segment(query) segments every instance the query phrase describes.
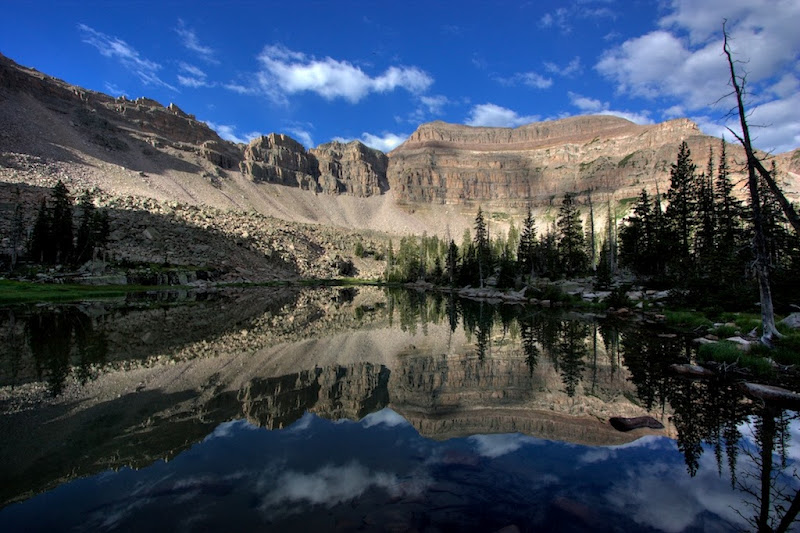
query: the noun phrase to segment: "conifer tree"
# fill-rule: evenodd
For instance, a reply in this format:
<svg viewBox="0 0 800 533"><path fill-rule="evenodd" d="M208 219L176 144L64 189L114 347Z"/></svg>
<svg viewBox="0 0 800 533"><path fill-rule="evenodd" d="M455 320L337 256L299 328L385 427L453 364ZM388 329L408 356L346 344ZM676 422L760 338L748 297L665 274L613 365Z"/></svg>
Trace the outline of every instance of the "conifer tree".
<svg viewBox="0 0 800 533"><path fill-rule="evenodd" d="M51 228L50 214L47 205L46 199L42 198L31 236L29 247L29 255L34 262L43 263L47 263L51 262L51 251L53 247L51 243Z"/></svg>
<svg viewBox="0 0 800 533"><path fill-rule="evenodd" d="M712 148L710 148L708 166L706 172L700 175L697 181L697 215L698 225L695 246L696 262L708 264L713 261L716 237L716 208L714 200L713 171L714 165Z"/></svg>
<svg viewBox="0 0 800 533"><path fill-rule="evenodd" d="M533 276L536 245L535 223L530 206L528 208L527 215L524 221L517 250L517 263L519 272L524 276Z"/></svg>
<svg viewBox="0 0 800 533"><path fill-rule="evenodd" d="M666 220L670 230L674 232L675 238L672 242L671 262L677 274L688 274L691 269L692 246L696 221L696 209L697 203L695 191L695 174L696 166L692 163L690 149L685 141L680 144L676 163L671 166L671 184L666 196L669 202L665 215Z"/></svg>
<svg viewBox="0 0 800 533"><path fill-rule="evenodd" d="M477 263L478 263L480 287L482 287L485 279L489 273L491 265L491 252L489 238L486 223L480 206L475 219L475 236L474 241Z"/></svg>
<svg viewBox="0 0 800 533"><path fill-rule="evenodd" d="M558 249L559 254L565 274L569 277L587 271L589 260L586 250L586 244L580 215L572 194L567 193L562 201L557 222L559 232Z"/></svg>
<svg viewBox="0 0 800 533"><path fill-rule="evenodd" d="M72 215L72 205L68 190L60 179L51 192L52 207L51 222L51 229L53 252L53 260L57 263L63 263L71 260L74 248L73 238Z"/></svg>

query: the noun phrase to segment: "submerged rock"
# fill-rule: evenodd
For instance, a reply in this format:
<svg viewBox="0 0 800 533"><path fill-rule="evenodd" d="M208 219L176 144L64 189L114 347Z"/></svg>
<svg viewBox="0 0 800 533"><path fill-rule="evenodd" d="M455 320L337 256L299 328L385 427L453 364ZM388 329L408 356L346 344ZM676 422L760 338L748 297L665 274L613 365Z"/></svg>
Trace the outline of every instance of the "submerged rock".
<svg viewBox="0 0 800 533"><path fill-rule="evenodd" d="M613 417L609 419L610 424L619 431L627 432L636 429L644 428L657 429L664 429L664 425L655 419L649 416L642 416L640 417L627 418L623 417Z"/></svg>
<svg viewBox="0 0 800 533"><path fill-rule="evenodd" d="M683 376L703 378L713 376L714 372L708 369L698 365L688 364L674 364L669 367L672 372Z"/></svg>

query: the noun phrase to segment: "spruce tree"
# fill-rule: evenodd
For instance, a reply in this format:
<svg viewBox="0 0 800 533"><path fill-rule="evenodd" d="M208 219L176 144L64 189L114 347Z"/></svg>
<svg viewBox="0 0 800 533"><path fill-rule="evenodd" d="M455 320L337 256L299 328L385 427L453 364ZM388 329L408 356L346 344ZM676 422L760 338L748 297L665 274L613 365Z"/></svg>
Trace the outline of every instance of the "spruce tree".
<svg viewBox="0 0 800 533"><path fill-rule="evenodd" d="M475 233L474 242L479 272L480 287L483 287L484 280L489 274L491 266L491 252L487 226L480 206L475 219Z"/></svg>
<svg viewBox="0 0 800 533"><path fill-rule="evenodd" d="M669 202L665 215L669 229L673 232L675 237L672 241L670 261L676 274L683 276L689 273L692 267L692 246L696 221L696 210L697 204L695 182L695 176L696 166L692 163L690 150L685 140L679 147L676 163L671 166L671 184L666 196Z"/></svg>
<svg viewBox="0 0 800 533"><path fill-rule="evenodd" d="M60 179L52 190L51 195L52 204L51 225L52 244L54 253L53 260L57 263L64 263L72 260L74 248L73 237L72 203L69 194L68 190Z"/></svg>
<svg viewBox="0 0 800 533"><path fill-rule="evenodd" d="M558 250L565 274L569 277L574 276L587 270L589 262L583 228L578 209L572 194L566 193L562 202L557 223L559 233Z"/></svg>
<svg viewBox="0 0 800 533"><path fill-rule="evenodd" d="M536 243L535 223L530 206L528 208L527 215L523 223L522 232L521 230L517 252L517 265L518 271L525 277L533 275Z"/></svg>
<svg viewBox="0 0 800 533"><path fill-rule="evenodd" d="M53 248L51 234L51 222L50 213L47 207L46 199L42 198L35 223L33 228L29 245L29 255L34 262L41 263L49 263L53 261L51 257Z"/></svg>
<svg viewBox="0 0 800 533"><path fill-rule="evenodd" d="M697 220L698 224L695 245L695 263L710 266L714 259L716 235L716 208L714 198L713 173L714 164L713 157L713 149L710 148L708 166L706 172L697 179ZM702 271L708 272L707 268Z"/></svg>

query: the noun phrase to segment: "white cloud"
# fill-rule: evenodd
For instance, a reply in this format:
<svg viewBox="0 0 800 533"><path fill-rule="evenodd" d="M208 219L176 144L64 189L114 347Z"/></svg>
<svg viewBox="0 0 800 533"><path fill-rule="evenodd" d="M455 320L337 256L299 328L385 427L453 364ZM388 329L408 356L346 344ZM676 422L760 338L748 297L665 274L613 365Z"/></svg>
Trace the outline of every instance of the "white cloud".
<svg viewBox="0 0 800 533"><path fill-rule="evenodd" d="M178 64L181 72L177 77L178 80L181 85L194 88L203 87L213 87L215 83L208 82L206 73L199 68L193 65L182 62Z"/></svg>
<svg viewBox="0 0 800 533"><path fill-rule="evenodd" d="M734 107L730 97L722 98L730 93L728 65L722 51L722 20L726 19L730 46L735 58L742 62L737 64L738 74L746 75L748 92L753 97L747 106L755 112L755 105L766 106L761 112L763 116L776 119L772 124L773 132L762 136L757 146L774 150L797 146L796 141L800 131L796 112L781 116L773 111L777 109L791 110L788 104L797 93L797 66L800 60L800 3L791 0L672 0L665 16L658 21L660 29L629 39L620 45L605 52L595 67L602 75L616 84L618 92L643 98L665 100L666 107L674 111L678 105L690 112L701 110L712 111L718 115L715 120L723 123L725 114Z"/></svg>
<svg viewBox="0 0 800 533"><path fill-rule="evenodd" d="M128 93L114 84L109 82L105 82L104 87L107 93L112 96L128 96Z"/></svg>
<svg viewBox="0 0 800 533"><path fill-rule="evenodd" d="M309 131L301 127L290 127L286 130L307 148L314 147L313 139Z"/></svg>
<svg viewBox="0 0 800 533"><path fill-rule="evenodd" d="M199 40L194 30L188 27L182 19L178 19L178 27L174 30L180 37L184 47L195 53L201 58L209 63L218 64L219 62L215 57L215 51L210 47L200 44Z"/></svg>
<svg viewBox="0 0 800 533"><path fill-rule="evenodd" d="M583 113L616 116L628 120L637 124L651 124L654 122L649 115L649 111L638 112L615 110L611 108L609 103L568 91L568 93L571 103Z"/></svg>
<svg viewBox="0 0 800 533"><path fill-rule="evenodd" d="M266 46L258 58L263 68L257 75L258 82L264 92L278 102L285 102L287 95L305 92L313 92L328 100L342 98L354 104L372 92L387 92L402 88L416 94L424 92L433 83L433 79L426 73L417 67L402 67L392 66L379 76L371 77L358 67L349 62L336 60L329 57L318 59L279 45Z"/></svg>
<svg viewBox="0 0 800 533"><path fill-rule="evenodd" d="M515 127L540 120L539 115L530 115L524 116L518 115L515 111L491 103L487 103L474 106L464 124L472 126L503 127Z"/></svg>
<svg viewBox="0 0 800 533"><path fill-rule="evenodd" d="M583 67L579 56L575 56L566 66L562 67L555 63L551 62L545 62L544 65L546 70L551 73L564 77L570 77L583 71Z"/></svg>
<svg viewBox="0 0 800 533"><path fill-rule="evenodd" d="M366 132L364 132L358 140L367 146L387 153L401 144L408 138L409 134L398 134L386 132L380 135L376 135ZM332 140L345 143L352 142L353 138L336 137Z"/></svg>
<svg viewBox="0 0 800 533"><path fill-rule="evenodd" d="M217 124L210 121L202 121L212 129L216 131L221 138L238 144L246 144L255 138L264 135L260 132L255 131L247 133L242 136L236 133L236 127L232 125Z"/></svg>
<svg viewBox="0 0 800 533"><path fill-rule="evenodd" d="M432 96L420 96L420 102L426 107L428 112L432 114L440 114L445 106L452 103L446 96L440 95L436 95Z"/></svg>
<svg viewBox="0 0 800 533"><path fill-rule="evenodd" d="M102 56L117 59L127 69L137 75L143 84L160 86L177 91L174 87L160 79L157 73L162 68L160 64L142 57L138 51L119 38L102 33L84 24L79 24L78 28L82 35L83 42L95 47Z"/></svg>

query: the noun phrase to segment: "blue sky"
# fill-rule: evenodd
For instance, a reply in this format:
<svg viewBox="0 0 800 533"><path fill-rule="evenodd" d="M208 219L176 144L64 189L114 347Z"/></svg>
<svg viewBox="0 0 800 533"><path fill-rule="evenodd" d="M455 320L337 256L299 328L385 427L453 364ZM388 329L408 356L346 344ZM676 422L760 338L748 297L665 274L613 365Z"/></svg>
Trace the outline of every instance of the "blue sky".
<svg viewBox="0 0 800 533"><path fill-rule="evenodd" d="M800 147L800 2L793 0L585 0L506 2L367 1L307 2L201 2L151 1L101 2L88 0L63 2L5 2L0 20L0 52L22 64L89 89L132 98L147 96L165 104L172 102L215 128L223 137L240 143L269 132L285 132L309 147L335 139L357 139L388 152L423 123L436 120L474 125L514 127L529 122L597 113L618 115L638 123L651 123L684 116L695 120L707 134L722 135L736 121L726 116L731 100L718 101L728 93L727 66L721 52L721 22L726 17L735 52L747 74L752 124L767 126L754 131L758 147L779 152Z"/></svg>

